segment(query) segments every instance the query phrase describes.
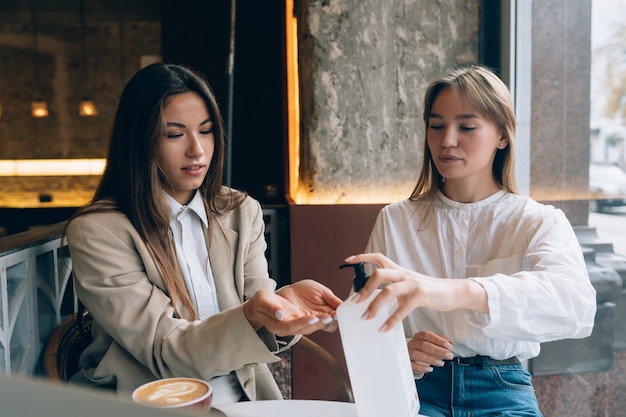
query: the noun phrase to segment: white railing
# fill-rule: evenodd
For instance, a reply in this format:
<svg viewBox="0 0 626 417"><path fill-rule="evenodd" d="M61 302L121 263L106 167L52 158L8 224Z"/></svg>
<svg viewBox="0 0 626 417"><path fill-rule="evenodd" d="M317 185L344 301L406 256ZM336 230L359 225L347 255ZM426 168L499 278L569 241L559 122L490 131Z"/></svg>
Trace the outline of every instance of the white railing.
<svg viewBox="0 0 626 417"><path fill-rule="evenodd" d="M0 239L0 372L12 374L38 375L43 374L42 354L49 336L65 317L75 311L76 302L70 278L71 270L67 248L61 244L60 225L54 225L17 235L13 240L11 236Z"/></svg>

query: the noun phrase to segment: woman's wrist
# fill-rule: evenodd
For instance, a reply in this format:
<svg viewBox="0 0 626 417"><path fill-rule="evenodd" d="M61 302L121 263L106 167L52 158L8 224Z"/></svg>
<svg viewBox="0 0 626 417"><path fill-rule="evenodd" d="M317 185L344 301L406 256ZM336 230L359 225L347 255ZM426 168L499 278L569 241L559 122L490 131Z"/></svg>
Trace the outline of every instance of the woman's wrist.
<svg viewBox="0 0 626 417"><path fill-rule="evenodd" d="M264 326L262 322L258 317L254 308L253 302L249 299L244 302L243 307L243 311L244 315L250 324L253 328L257 332Z"/></svg>
<svg viewBox="0 0 626 417"><path fill-rule="evenodd" d="M462 288L462 293L458 299L463 300L463 305L460 307L481 313L489 314L489 312L487 292L483 286L478 282L472 279L458 280L463 283Z"/></svg>

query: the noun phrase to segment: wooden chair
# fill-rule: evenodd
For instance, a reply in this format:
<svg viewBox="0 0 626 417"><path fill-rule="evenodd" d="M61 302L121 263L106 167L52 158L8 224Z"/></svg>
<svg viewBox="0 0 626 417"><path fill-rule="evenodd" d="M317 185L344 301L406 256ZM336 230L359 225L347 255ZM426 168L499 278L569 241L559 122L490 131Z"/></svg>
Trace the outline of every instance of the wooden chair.
<svg viewBox="0 0 626 417"><path fill-rule="evenodd" d="M92 341L91 329L92 317L82 304L79 304L78 311L63 321L52 334L46 346L44 353L44 368L46 377L52 381L61 382L67 382L79 369L78 361L81 353ZM333 356L324 348L306 336L302 336L298 344L320 361L329 370L339 386L342 401L349 402L354 402L351 386L348 374Z"/></svg>
<svg viewBox="0 0 626 417"><path fill-rule="evenodd" d="M297 344L313 355L315 357L320 360L323 365L328 369L339 386L340 392L340 400L346 402L354 402L353 394L349 377L346 371L332 355L324 348L306 336L302 336L300 340Z"/></svg>
<svg viewBox="0 0 626 417"><path fill-rule="evenodd" d="M53 381L60 382L67 382L79 369L79 358L81 353L92 341L91 329L92 317L81 304L79 306L78 311L65 319L54 331L47 343L44 352L44 371L47 378Z"/></svg>

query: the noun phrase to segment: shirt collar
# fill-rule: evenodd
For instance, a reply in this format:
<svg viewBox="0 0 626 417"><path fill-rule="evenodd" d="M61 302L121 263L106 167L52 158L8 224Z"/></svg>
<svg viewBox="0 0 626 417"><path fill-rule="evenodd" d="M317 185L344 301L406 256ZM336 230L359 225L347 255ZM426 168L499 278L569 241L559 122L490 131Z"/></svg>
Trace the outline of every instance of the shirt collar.
<svg viewBox="0 0 626 417"><path fill-rule="evenodd" d="M186 210L190 210L194 212L204 224L205 228L208 227L208 218L204 204L200 193L196 190L192 199L187 205L183 206L167 193L164 193L167 201L170 207L172 214L172 218L178 215Z"/></svg>
<svg viewBox="0 0 626 417"><path fill-rule="evenodd" d="M447 197L439 190L437 194L439 199L444 205L458 209L470 210L475 208L484 206L489 204L503 197L509 193L508 191L501 189L495 193L477 202L471 203L462 203L451 199Z"/></svg>

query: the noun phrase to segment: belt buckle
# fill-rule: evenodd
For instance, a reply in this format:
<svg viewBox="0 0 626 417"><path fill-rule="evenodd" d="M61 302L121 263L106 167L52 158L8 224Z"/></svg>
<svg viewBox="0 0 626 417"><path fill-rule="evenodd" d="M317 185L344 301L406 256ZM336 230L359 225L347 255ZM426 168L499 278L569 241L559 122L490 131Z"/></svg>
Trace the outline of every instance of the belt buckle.
<svg viewBox="0 0 626 417"><path fill-rule="evenodd" d="M458 357L454 357L452 361L459 365L466 366L470 366L471 364L467 362L463 362L464 358L460 356L456 356Z"/></svg>

